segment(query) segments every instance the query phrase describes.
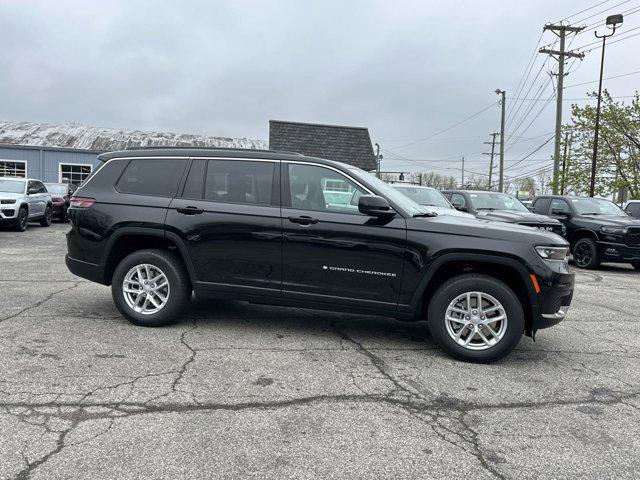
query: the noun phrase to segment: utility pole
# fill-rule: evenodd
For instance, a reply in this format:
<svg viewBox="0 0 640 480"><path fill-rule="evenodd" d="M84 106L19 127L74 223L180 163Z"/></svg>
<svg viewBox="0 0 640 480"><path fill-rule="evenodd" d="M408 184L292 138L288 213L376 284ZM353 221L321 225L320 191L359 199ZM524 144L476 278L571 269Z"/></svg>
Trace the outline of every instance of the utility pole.
<svg viewBox="0 0 640 480"><path fill-rule="evenodd" d="M506 101L506 91L500 89L496 89L495 93L501 95L501 116L500 139L500 156L499 179L499 191L503 193L504 183L504 155L505 133L505 123Z"/></svg>
<svg viewBox="0 0 640 480"><path fill-rule="evenodd" d="M492 186L493 163L495 150L496 137L500 133L493 133L489 135L493 137L491 142L483 142L484 144L491 145L491 153L483 152L484 155L490 155L489 175L488 180L488 189L491 190Z"/></svg>
<svg viewBox="0 0 640 480"><path fill-rule="evenodd" d="M379 152L380 151L380 147L378 143L375 143L376 149L376 153L375 157L376 163L376 175L379 179L380 177L380 166L382 157L381 156Z"/></svg>
<svg viewBox="0 0 640 480"><path fill-rule="evenodd" d="M566 58L577 58L582 59L585 53L565 52L565 42L567 32L572 33L578 33L586 27L575 27L567 25L558 25L548 24L544 26L543 31L550 30L560 38L560 45L559 50L552 50L544 48L539 49L539 53L548 54L553 57L558 61L558 74L556 98L557 102L556 111L555 143L554 156L553 181L553 194L558 194L558 183L559 177L561 133L562 119L563 83L565 74L564 70Z"/></svg>
<svg viewBox="0 0 640 480"><path fill-rule="evenodd" d="M568 131L565 135L564 154L562 164L562 173L560 187L560 195L565 195L566 173L570 151L571 136Z"/></svg>
<svg viewBox="0 0 640 480"><path fill-rule="evenodd" d="M463 189L465 188L464 183L464 165L465 159L463 155L462 160L462 165L461 170L462 174L461 181L461 189Z"/></svg>

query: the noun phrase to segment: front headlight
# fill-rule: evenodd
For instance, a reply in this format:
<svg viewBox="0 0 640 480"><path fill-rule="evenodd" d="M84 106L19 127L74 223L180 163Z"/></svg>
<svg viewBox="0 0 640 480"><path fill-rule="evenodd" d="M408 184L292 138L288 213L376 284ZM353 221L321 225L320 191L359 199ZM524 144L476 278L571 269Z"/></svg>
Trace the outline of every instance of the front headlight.
<svg viewBox="0 0 640 480"><path fill-rule="evenodd" d="M15 202L15 200L11 199L2 199L4 200L0 200L0 204L14 204Z"/></svg>
<svg viewBox="0 0 640 480"><path fill-rule="evenodd" d="M600 228L603 233L612 234L618 234L620 235L625 233L625 228L623 227L614 227L604 226Z"/></svg>
<svg viewBox="0 0 640 480"><path fill-rule="evenodd" d="M543 246L535 247L536 251L543 259L548 260L552 260L563 261L567 260L568 255L569 251L569 247Z"/></svg>

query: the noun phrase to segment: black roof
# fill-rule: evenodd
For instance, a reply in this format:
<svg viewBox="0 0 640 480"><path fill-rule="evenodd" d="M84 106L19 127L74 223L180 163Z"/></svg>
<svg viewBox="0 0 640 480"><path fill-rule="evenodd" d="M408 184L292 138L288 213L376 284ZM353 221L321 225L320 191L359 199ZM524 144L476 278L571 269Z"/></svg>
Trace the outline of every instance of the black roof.
<svg viewBox="0 0 640 480"><path fill-rule="evenodd" d="M368 171L375 170L377 165L368 129L364 127L359 127L304 123L274 120L270 120L269 139L269 148L277 150L287 150L299 152L307 156L325 158L349 164Z"/></svg>

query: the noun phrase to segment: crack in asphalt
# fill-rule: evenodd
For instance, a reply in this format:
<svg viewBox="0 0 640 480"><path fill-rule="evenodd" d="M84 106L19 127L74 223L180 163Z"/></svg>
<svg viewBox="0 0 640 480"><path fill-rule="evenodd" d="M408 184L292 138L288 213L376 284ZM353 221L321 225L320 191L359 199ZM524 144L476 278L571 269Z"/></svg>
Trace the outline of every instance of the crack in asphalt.
<svg viewBox="0 0 640 480"><path fill-rule="evenodd" d="M83 282L79 281L73 284L72 286L61 289L51 293L41 300L36 302L29 306L24 308L17 312L0 319L0 323L17 317L31 310L39 307L50 300L55 296L59 294L70 290L79 286Z"/></svg>

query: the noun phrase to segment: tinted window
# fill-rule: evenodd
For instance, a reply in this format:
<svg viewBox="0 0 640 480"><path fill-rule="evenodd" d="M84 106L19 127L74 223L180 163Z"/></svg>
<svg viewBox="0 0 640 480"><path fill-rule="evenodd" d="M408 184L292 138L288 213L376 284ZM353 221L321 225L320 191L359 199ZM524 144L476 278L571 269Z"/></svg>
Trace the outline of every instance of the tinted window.
<svg viewBox="0 0 640 480"><path fill-rule="evenodd" d="M451 194L451 203L456 205L460 207L465 207L466 203L464 196L456 193Z"/></svg>
<svg viewBox="0 0 640 480"><path fill-rule="evenodd" d="M205 193L204 198L212 201L247 204L272 205L272 198L274 163L270 162L219 160L209 160L206 175Z"/></svg>
<svg viewBox="0 0 640 480"><path fill-rule="evenodd" d="M367 192L343 175L333 170L318 166L295 164L288 165L291 208L308 210L360 214L358 210L358 198Z"/></svg>
<svg viewBox="0 0 640 480"><path fill-rule="evenodd" d="M539 198L534 200L533 205L533 211L538 214L547 214L547 213L549 209L549 205L550 199L546 198Z"/></svg>
<svg viewBox="0 0 640 480"><path fill-rule="evenodd" d="M137 159L131 161L126 168L116 186L117 190L124 193L159 196L172 197L176 194L176 190L186 161L175 159Z"/></svg>
<svg viewBox="0 0 640 480"><path fill-rule="evenodd" d="M183 192L183 197L188 198L201 199L203 196L205 175L207 160L194 160L191 165L190 169Z"/></svg>
<svg viewBox="0 0 640 480"><path fill-rule="evenodd" d="M628 214L633 216L636 217L640 217L640 203L632 203L628 205L627 206L625 210Z"/></svg>
<svg viewBox="0 0 640 480"><path fill-rule="evenodd" d="M566 201L559 199L552 199L550 205L549 213L550 211L550 213L554 211L555 210L561 211L565 213L571 213L570 208Z"/></svg>

